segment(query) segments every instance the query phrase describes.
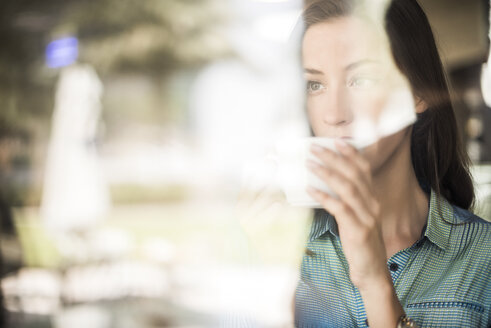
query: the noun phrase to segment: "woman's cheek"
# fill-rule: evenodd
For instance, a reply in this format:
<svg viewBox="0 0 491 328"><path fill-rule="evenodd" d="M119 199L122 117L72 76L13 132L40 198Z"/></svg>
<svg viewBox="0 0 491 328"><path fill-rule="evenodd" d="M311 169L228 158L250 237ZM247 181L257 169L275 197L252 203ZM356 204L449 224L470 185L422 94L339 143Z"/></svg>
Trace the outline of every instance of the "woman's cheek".
<svg viewBox="0 0 491 328"><path fill-rule="evenodd" d="M307 102L307 108L308 118L313 131L316 136L322 136L326 134L325 127L323 127L323 117L324 113L323 112L322 107L319 101L315 99L309 99Z"/></svg>
<svg viewBox="0 0 491 328"><path fill-rule="evenodd" d="M368 88L362 89L352 90L349 95L350 106L353 110L355 120L362 120L362 119L370 121L375 126L377 125L381 117L387 101L388 97L387 93L383 89L379 88Z"/></svg>

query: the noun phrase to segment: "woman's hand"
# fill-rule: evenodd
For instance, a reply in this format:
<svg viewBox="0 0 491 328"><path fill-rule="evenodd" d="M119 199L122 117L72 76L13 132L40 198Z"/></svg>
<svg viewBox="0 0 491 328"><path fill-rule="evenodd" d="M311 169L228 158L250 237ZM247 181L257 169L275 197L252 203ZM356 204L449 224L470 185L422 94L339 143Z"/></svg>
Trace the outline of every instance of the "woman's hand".
<svg viewBox="0 0 491 328"><path fill-rule="evenodd" d="M358 288L363 299L370 327L395 327L398 320L404 312L395 292L390 274L386 264L386 251L379 218L380 206L374 196L370 165L353 147L340 141L335 144L340 154L318 146L312 146L312 152L321 160L322 165L310 160L307 164L315 174L327 184L337 197L332 196L309 186L308 192L316 200L329 212L335 216L344 253L349 265L350 277L354 285Z"/></svg>
<svg viewBox="0 0 491 328"><path fill-rule="evenodd" d="M373 194L370 164L355 148L340 141L335 144L340 154L313 144L311 149L314 155L320 159L322 165L311 160L307 161L307 166L322 180L323 180L338 197L333 196L312 187L308 188L309 195L316 200L330 213L335 217L338 225L339 234L344 252L349 265L350 277L354 285L361 291L372 286L382 285L390 279L386 263L386 251L378 218L380 210L379 205Z"/></svg>

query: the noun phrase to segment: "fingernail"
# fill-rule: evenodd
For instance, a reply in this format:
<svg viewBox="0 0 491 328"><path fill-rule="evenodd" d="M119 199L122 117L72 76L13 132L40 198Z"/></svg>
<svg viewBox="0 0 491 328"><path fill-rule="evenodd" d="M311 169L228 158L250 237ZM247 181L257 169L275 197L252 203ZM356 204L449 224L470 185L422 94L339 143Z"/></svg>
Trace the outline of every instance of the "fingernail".
<svg viewBox="0 0 491 328"><path fill-rule="evenodd" d="M312 144L310 148L313 152L319 153L323 151L324 149L324 148L316 144Z"/></svg>
<svg viewBox="0 0 491 328"><path fill-rule="evenodd" d="M306 189L307 192L311 193L315 193L316 191L316 189L310 186L307 186Z"/></svg>
<svg viewBox="0 0 491 328"><path fill-rule="evenodd" d="M317 167L321 166L317 163L311 160L307 160L306 162L306 166L313 169L315 168L319 168Z"/></svg>
<svg viewBox="0 0 491 328"><path fill-rule="evenodd" d="M335 139L335 144L340 148L344 149L348 148L348 144L343 140L341 139L337 139L336 141Z"/></svg>

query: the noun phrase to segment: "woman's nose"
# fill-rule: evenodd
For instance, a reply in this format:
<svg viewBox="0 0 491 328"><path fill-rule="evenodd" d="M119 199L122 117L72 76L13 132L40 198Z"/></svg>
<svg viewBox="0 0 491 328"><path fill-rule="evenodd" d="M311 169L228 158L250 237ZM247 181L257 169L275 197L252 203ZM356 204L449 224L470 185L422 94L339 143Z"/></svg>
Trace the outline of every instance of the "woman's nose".
<svg viewBox="0 0 491 328"><path fill-rule="evenodd" d="M333 126L339 126L346 125L350 124L353 120L353 113L349 106L349 102L347 98L343 93L341 89L331 89L326 95L323 108L323 120L325 124Z"/></svg>

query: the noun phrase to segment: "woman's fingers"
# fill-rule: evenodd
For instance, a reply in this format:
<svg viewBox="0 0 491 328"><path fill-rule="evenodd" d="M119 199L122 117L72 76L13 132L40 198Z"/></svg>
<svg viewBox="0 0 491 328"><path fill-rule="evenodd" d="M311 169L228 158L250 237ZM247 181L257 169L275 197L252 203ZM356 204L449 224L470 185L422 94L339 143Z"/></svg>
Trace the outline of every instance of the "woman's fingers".
<svg viewBox="0 0 491 328"><path fill-rule="evenodd" d="M340 140L336 140L335 145L336 143L336 148L345 158L349 159L349 162L352 163L358 167L361 173L367 178L371 181L371 168L369 163L362 155L362 154L351 145L344 142Z"/></svg>
<svg viewBox="0 0 491 328"><path fill-rule="evenodd" d="M322 161L324 167L326 167L333 176L336 173L342 177L343 177L357 188L362 197L368 199L372 196L370 192L371 178L370 169L366 167L365 161L360 155L355 157L338 154L328 149L313 147L312 153ZM362 169L363 165L365 168Z"/></svg>
<svg viewBox="0 0 491 328"><path fill-rule="evenodd" d="M326 182L332 190L354 207L355 212L365 216L369 214L376 217L378 213L378 206L371 192L371 172L370 165L366 159L352 146L341 141L337 141L336 146L340 153L318 146L312 146L312 153L321 160L324 165L316 165L316 161L311 161L309 166L314 173L318 175L320 179Z"/></svg>
<svg viewBox="0 0 491 328"><path fill-rule="evenodd" d="M339 197L338 201L343 203L353 211L359 219L361 221L366 221L366 217L372 214L367 201L371 198L368 198L360 192L357 185L338 173L313 161L308 161L307 164L313 173L326 183ZM333 208L326 207L331 213ZM332 200L329 204L333 204Z"/></svg>
<svg viewBox="0 0 491 328"><path fill-rule="evenodd" d="M367 185L371 183L371 177L369 168L360 168L366 165L360 162L366 162L363 158L352 156L345 156L328 149L316 146L312 146L312 152L316 157L320 159L323 165L335 171L361 186L361 184Z"/></svg>
<svg viewBox="0 0 491 328"><path fill-rule="evenodd" d="M352 209L344 202L329 195L324 192L313 187L308 187L307 191L312 198L317 201L333 215L337 218L343 218L343 222L337 223L342 225L346 224L350 225L359 224L356 216Z"/></svg>

